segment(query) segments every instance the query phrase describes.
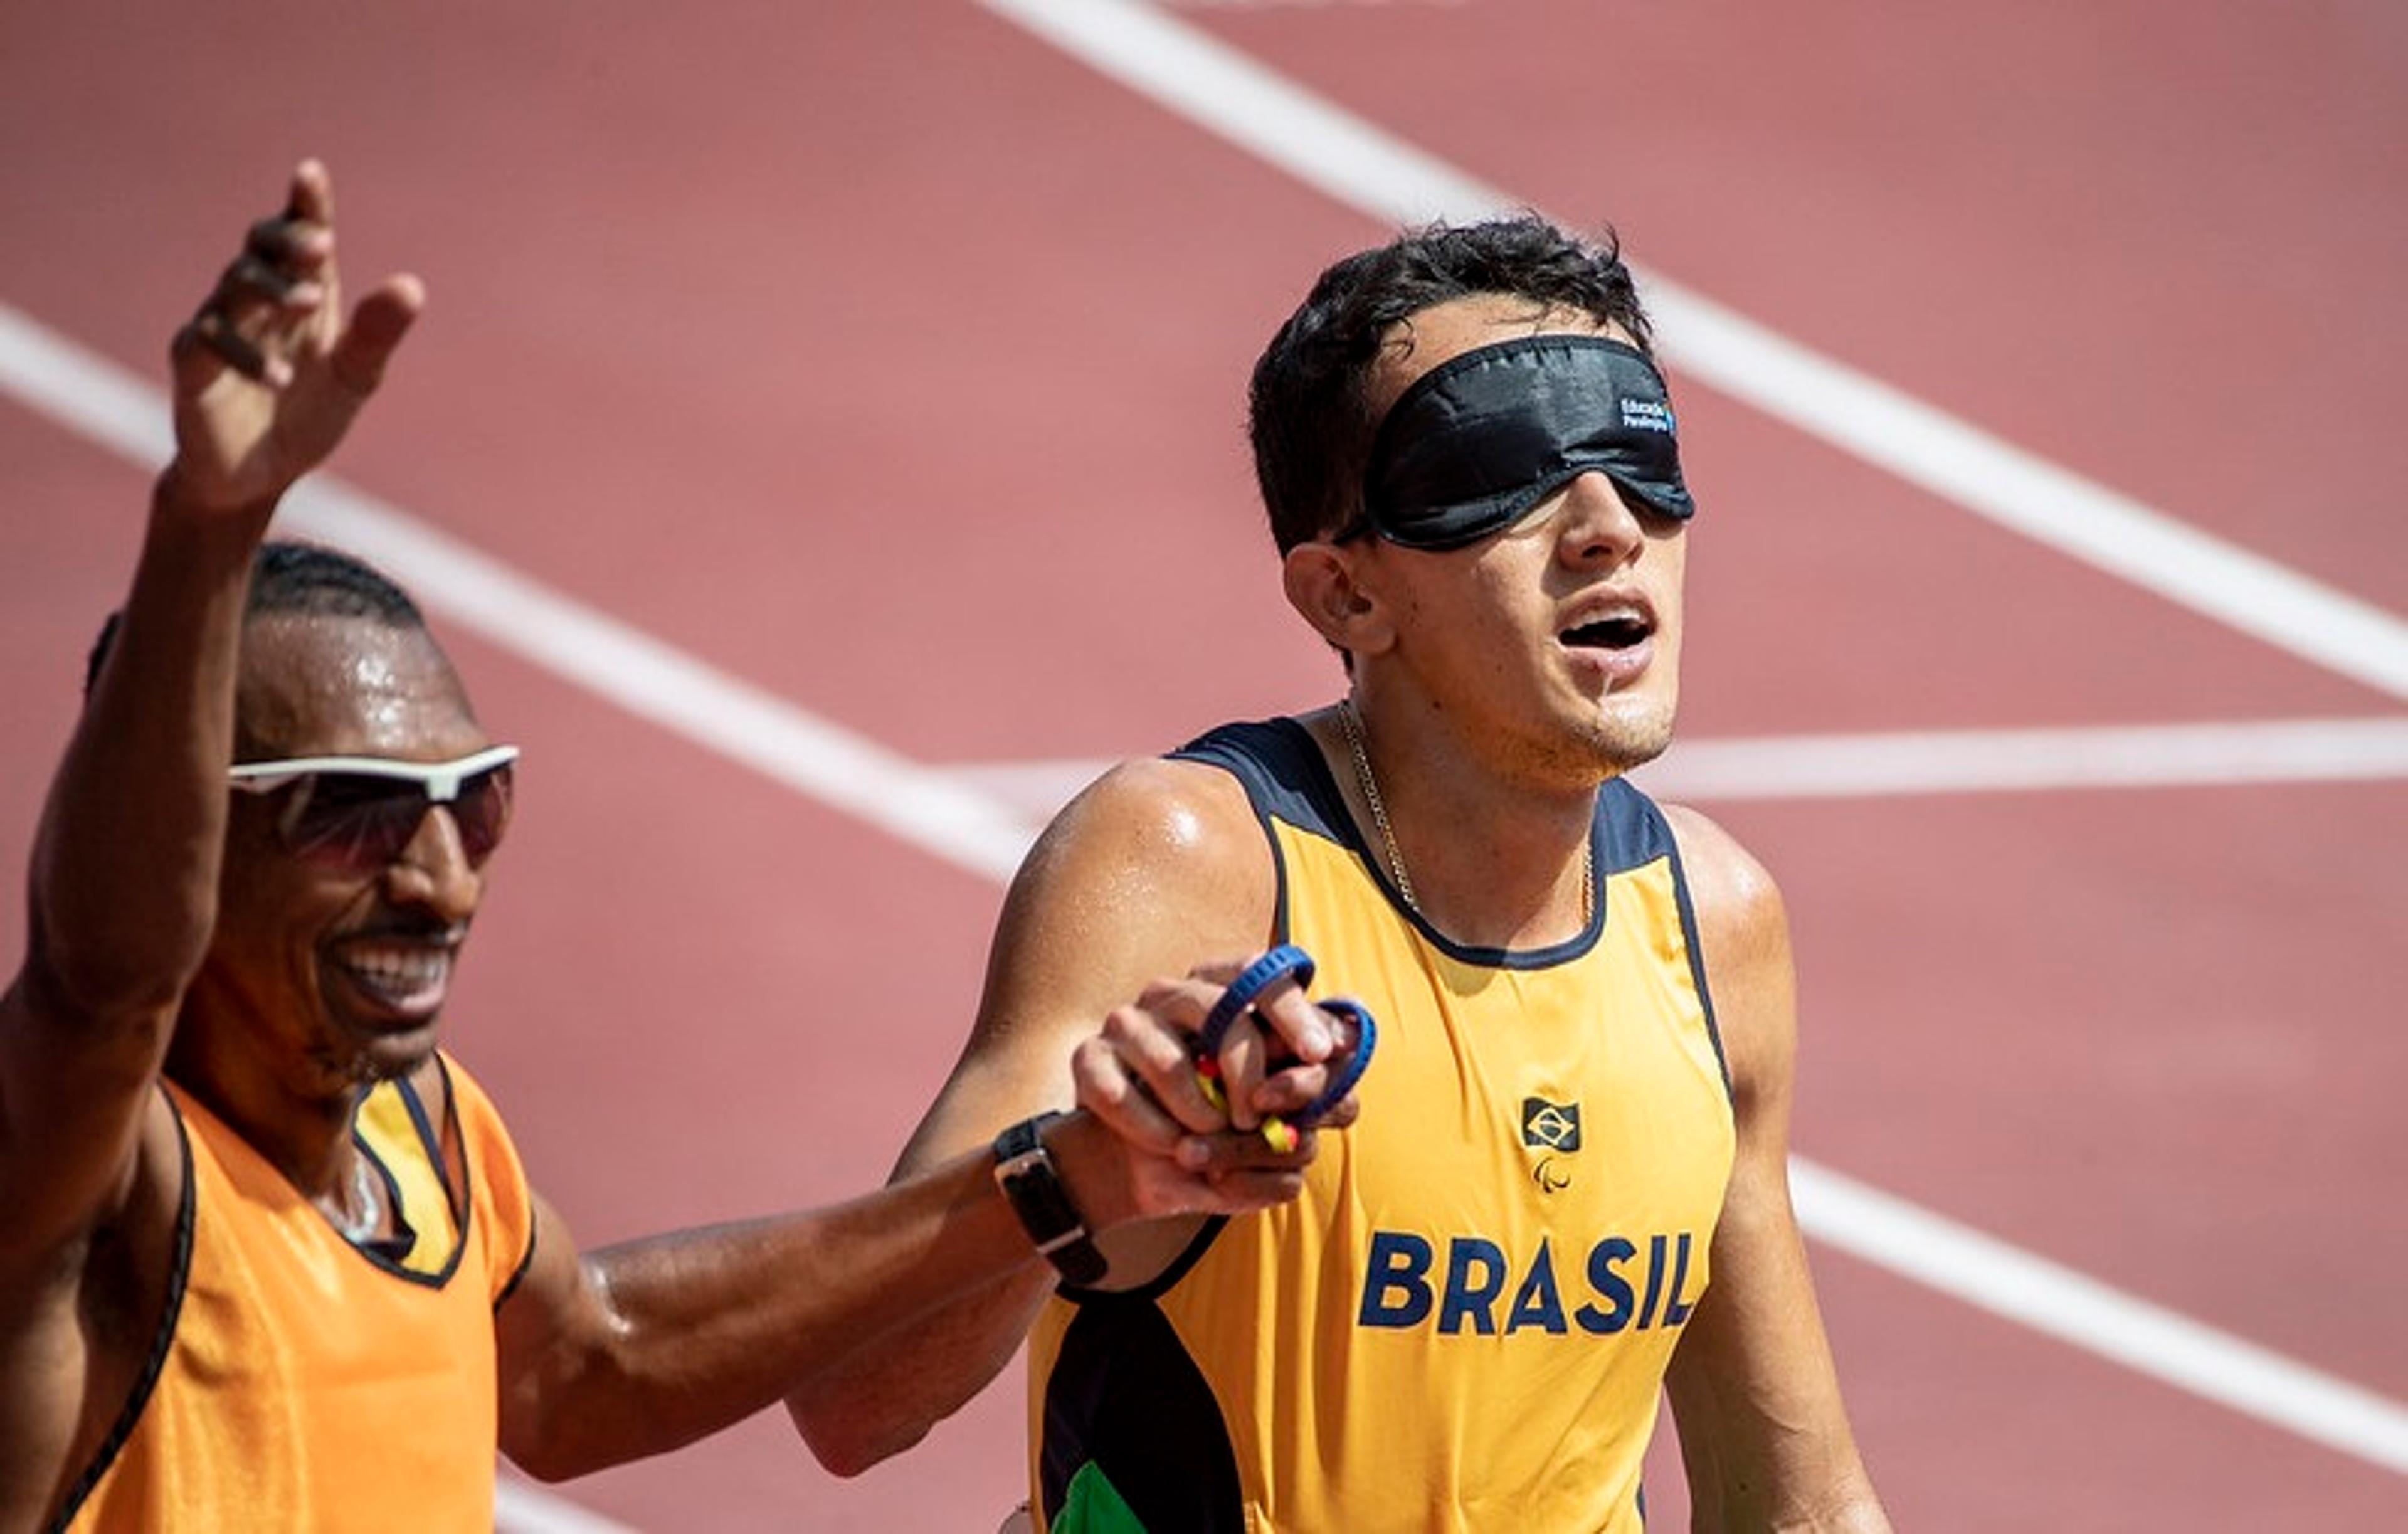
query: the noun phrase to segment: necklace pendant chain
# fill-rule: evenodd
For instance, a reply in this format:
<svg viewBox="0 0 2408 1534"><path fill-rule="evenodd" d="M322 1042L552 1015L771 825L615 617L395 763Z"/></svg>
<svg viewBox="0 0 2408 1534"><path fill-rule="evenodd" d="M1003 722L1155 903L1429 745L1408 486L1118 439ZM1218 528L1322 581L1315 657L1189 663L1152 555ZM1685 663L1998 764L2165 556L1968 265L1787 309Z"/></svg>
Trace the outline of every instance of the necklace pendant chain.
<svg viewBox="0 0 2408 1534"><path fill-rule="evenodd" d="M1337 710L1341 732L1346 738L1357 782L1383 844L1391 879L1405 906L1417 916L1422 913L1369 760L1362 724L1352 695L1340 700ZM1581 846L1581 899L1582 927L1584 932L1594 918L1595 884L1592 837L1584 834Z"/></svg>
<svg viewBox="0 0 2408 1534"><path fill-rule="evenodd" d="M1369 759L1362 725L1351 695L1339 703L1339 720L1348 743L1359 788L1369 807L1383 844L1392 880L1407 908L1419 916L1421 912Z"/></svg>

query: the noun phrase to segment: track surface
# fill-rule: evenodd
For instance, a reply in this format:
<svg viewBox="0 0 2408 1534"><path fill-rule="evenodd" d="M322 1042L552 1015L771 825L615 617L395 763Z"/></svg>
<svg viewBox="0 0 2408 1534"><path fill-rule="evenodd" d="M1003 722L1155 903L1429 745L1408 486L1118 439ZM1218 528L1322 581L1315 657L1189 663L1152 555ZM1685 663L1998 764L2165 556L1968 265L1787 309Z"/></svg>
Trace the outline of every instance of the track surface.
<svg viewBox="0 0 2408 1534"><path fill-rule="evenodd" d="M164 338L302 153L336 167L350 271L419 270L434 305L338 474L552 589L921 765L1098 758L1159 751L1208 723L1321 702L1339 674L1282 606L1241 456L1240 392L1254 351L1321 264L1379 226L966 0L848 7L420 6L408 19L263 6L19 7L0 45L0 304L156 381ZM2398 428L2408 409L2408 326L2396 275L2408 237L2408 24L2386 7L1819 7L1812 20L1732 5L1601 7L1563 0L1189 7L1172 15L1505 193L1584 223L1612 219L1645 266L2034 453L2388 613L2408 611ZM2385 1412L2408 1396L2408 1147L2394 1102L2408 1070L2408 798L2394 767L2354 781L1704 802L1773 866L1796 919L1806 1000L1799 1150L1828 1167L2372 1392ZM506 1107L539 1182L588 1243L864 1190L883 1172L959 1043L998 894L996 881L636 716L468 626L442 625L492 728L527 747L524 804L450 1034ZM1690 738L2402 717L2402 696L2244 633L2254 615L2179 606L2014 535L1713 390L1676 379L1699 495L1684 733ZM1966 1530L2408 1527L2402 1471L2236 1412L1824 1245L1816 1268L1857 1426L1900 1527ZM2 400L0 867L20 867L91 630L122 586L146 471L12 397ZM823 1474L778 1420L560 1490L590 1511L640 1527L986 1530L1018 1494L1016 1373L909 1457L847 1484ZM1680 1527L1678 1475L1659 1453L1658 1521ZM511 1503L514 1527L567 1527L540 1497ZM0 931L22 929L15 879L0 881Z"/></svg>

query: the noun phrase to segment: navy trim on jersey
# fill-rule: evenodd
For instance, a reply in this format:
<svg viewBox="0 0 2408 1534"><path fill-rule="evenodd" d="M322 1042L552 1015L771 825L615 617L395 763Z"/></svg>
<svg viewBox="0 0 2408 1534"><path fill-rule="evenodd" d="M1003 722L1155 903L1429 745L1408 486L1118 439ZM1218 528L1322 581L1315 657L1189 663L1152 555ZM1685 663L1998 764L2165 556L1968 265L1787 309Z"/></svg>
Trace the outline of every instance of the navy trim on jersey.
<svg viewBox="0 0 2408 1534"><path fill-rule="evenodd" d="M526 1211L527 1233L524 1250L501 1291L491 1303L495 1313L517 1289L530 1271L537 1255L538 1214L531 1186L524 1185L527 1182L522 1166L521 1172L522 1190ZM445 1077L447 1102L452 1104L451 1115L456 1123L456 1093L452 1085L447 1067ZM464 1134L461 1140L464 1164L468 1154ZM467 1181L472 1188L474 1183L474 1173L471 1168Z"/></svg>
<svg viewBox="0 0 2408 1534"><path fill-rule="evenodd" d="M1690 967L1705 1023L1728 1099L1735 1103L1735 1090L1711 991L1690 888L1676 840L1668 836L1669 851L1672 865L1676 903Z"/></svg>
<svg viewBox="0 0 2408 1534"><path fill-rule="evenodd" d="M1173 753L1173 757L1218 767L1237 777L1245 787L1276 856L1279 839L1268 832L1275 819L1349 849L1391 909L1440 950L1463 962L1489 968L1541 969L1578 956L1592 946L1603 925L1602 901L1586 929L1566 942L1537 950L1516 951L1462 945L1434 928L1400 896L1383 863L1367 845L1316 742L1302 724L1292 717L1223 725ZM1282 867L1277 938L1287 938L1285 872Z"/></svg>
<svg viewBox="0 0 2408 1534"><path fill-rule="evenodd" d="M526 1250L500 1293L493 1302L492 1309L497 1312L502 1305L511 1297L531 1269L537 1252L536 1221L530 1205L529 1233Z"/></svg>
<svg viewBox="0 0 2408 1534"><path fill-rule="evenodd" d="M384 1188L390 1209L394 1210L394 1235L356 1239L345 1237L354 1248L370 1256L379 1266L412 1278L423 1277L408 1271L403 1261L416 1245L419 1234L408 1217L398 1180L355 1128L352 1138L356 1153L366 1157Z"/></svg>
<svg viewBox="0 0 2408 1534"><path fill-rule="evenodd" d="M1564 942L1528 951L1460 945L1434 928L1401 898L1382 861L1367 845L1316 742L1299 720L1283 718L1223 725L1176 750L1171 757L1221 767L1241 782L1277 857L1278 840L1268 831L1275 819L1348 848L1393 910L1440 950L1461 962L1495 968L1541 969L1579 957L1595 946L1610 915L1604 889L1611 877L1670 857L1701 1000L1706 994L1685 886L1673 835L1660 810L1646 795L1622 778L1610 779L1598 788L1590 836L1592 862L1598 889L1586 928ZM1277 938L1287 938L1285 876L1282 867ZM1710 1002L1707 1008L1710 1033L1713 1027Z"/></svg>
<svg viewBox="0 0 2408 1534"><path fill-rule="evenodd" d="M1283 821L1323 832L1361 853L1357 840L1327 830L1332 822L1349 824L1334 784L1326 772L1312 773L1303 759L1309 755L1317 763L1319 751L1294 720L1279 720L1229 724L1216 728L1168 753L1169 759L1194 762L1220 768L1239 781L1272 855L1276 876L1272 942L1285 941L1289 933L1287 868L1273 822Z"/></svg>
<svg viewBox="0 0 2408 1534"><path fill-rule="evenodd" d="M1095 1301L1152 1300L1168 1292L1203 1256L1230 1218L1226 1215L1208 1216L1190 1241L1162 1272L1144 1283L1123 1289L1081 1286L1065 1282L1056 1284L1056 1295L1076 1306Z"/></svg>
<svg viewBox="0 0 2408 1534"><path fill-rule="evenodd" d="M455 1243L440 1270L425 1273L406 1267L401 1260L416 1242L403 1212L397 1182L353 1126L355 1150L367 1157L386 1184L404 1232L400 1236L364 1242L346 1240L377 1269L425 1288L443 1289L456 1274L469 1247L474 1209L473 1170L466 1166L466 1143L458 1120L455 1091L446 1064L439 1054L434 1057L444 1086L444 1140L457 1140L462 1151L461 1187L454 1190L452 1166L438 1146L431 1159L438 1183L454 1210ZM407 1081L399 1084L406 1106L423 1140L429 1130L428 1120Z"/></svg>
<svg viewBox="0 0 2408 1534"><path fill-rule="evenodd" d="M443 1173L439 1180L444 1189L448 1205L456 1225L462 1218L469 1201L467 1188L454 1188L442 1140L429 1118L423 1099L410 1079L404 1077L397 1080L395 1084L431 1164ZM451 1111L450 1082L447 1074L444 1079L446 1087L447 1125L456 1125L456 1114ZM465 1139L463 1135L462 1140L465 1159Z"/></svg>
<svg viewBox="0 0 2408 1534"><path fill-rule="evenodd" d="M156 1087L168 1108L177 1131L182 1180L166 1295L150 1354L116 1422L70 1491L56 1520L49 1526L49 1534L60 1534L67 1527L133 1434L153 1393L173 1345L189 1281L196 1221L196 1181L188 1129L171 1094L162 1085Z"/></svg>

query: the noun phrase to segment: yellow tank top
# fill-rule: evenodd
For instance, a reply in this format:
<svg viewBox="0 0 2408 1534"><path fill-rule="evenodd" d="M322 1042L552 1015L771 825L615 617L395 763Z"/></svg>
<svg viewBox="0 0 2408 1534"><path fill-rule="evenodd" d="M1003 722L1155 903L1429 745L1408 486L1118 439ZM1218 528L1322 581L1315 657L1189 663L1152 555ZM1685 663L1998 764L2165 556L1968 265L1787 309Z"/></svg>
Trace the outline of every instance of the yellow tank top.
<svg viewBox="0 0 2408 1534"><path fill-rule="evenodd" d="M354 1246L276 1169L192 1097L166 1082L187 1155L175 1273L150 1373L69 1500L62 1527L81 1532L491 1528L497 1436L494 1312L531 1256L531 1211L523 1171L496 1111L466 1071L445 1058L451 1111L434 1113L406 1084L383 1082L365 1098L353 1132L397 1199L406 1230L397 1241Z"/></svg>
<svg viewBox="0 0 2408 1534"><path fill-rule="evenodd" d="M1442 1531L1637 1531L1641 1526L1640 1478L1666 1363L1708 1281L1707 1254L1734 1150L1728 1090L1674 842L1656 807L1625 782L1603 787L1591 837L1601 896L1587 931L1567 944L1533 952L1471 951L1448 942L1404 908L1361 845L1318 751L1296 722L1225 726L1178 753L1235 773L1261 816L1280 869L1280 934L1318 960L1313 994L1355 996L1380 1025L1354 1127L1324 1139L1300 1199L1277 1211L1211 1225L1164 1277L1135 1294L1066 1293L1050 1301L1031 1339L1032 1503L1053 1533L1439 1534Z"/></svg>

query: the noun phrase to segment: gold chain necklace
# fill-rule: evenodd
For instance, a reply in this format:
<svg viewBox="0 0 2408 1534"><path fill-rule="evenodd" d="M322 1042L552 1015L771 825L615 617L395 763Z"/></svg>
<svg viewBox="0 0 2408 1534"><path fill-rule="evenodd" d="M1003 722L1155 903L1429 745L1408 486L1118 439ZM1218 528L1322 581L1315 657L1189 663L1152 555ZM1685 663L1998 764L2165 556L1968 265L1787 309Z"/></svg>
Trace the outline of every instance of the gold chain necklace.
<svg viewBox="0 0 2408 1534"><path fill-rule="evenodd" d="M1407 908L1417 915L1422 914L1369 761L1361 722L1351 695L1338 704L1338 718L1348 745L1359 788L1370 810L1375 826L1383 841L1391 878ZM1582 926L1584 932L1594 916L1594 882L1592 839L1584 835L1582 843Z"/></svg>
<svg viewBox="0 0 2408 1534"><path fill-rule="evenodd" d="M1339 719L1349 746L1359 788L1365 797L1384 847L1392 879L1407 908L1419 915L1420 910L1368 757L1361 724L1351 695L1339 704Z"/></svg>

